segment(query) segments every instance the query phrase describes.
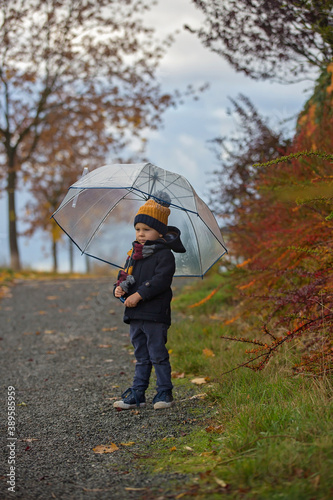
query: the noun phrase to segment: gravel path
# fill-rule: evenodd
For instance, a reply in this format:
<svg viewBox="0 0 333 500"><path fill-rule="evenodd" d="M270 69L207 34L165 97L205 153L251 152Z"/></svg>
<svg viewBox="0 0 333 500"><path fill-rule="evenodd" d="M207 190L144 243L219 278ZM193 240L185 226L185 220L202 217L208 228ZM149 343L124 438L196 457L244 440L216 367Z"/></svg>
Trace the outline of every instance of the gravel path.
<svg viewBox="0 0 333 500"><path fill-rule="evenodd" d="M149 452L149 444L161 437L188 433L192 429L193 413L203 403L190 397L196 392L182 387L175 389L177 404L169 410L154 411L151 404L155 390L152 382L147 394L147 407L141 410L117 411L113 408L113 401L131 384L134 368L134 358L130 343L127 326L122 321L123 306L113 298L111 278L99 279L20 281L13 286L9 295L0 301L1 333L1 439L0 499L35 499L154 499L173 498L184 490L183 484L190 478L174 474L152 475L144 469L142 457ZM10 436L7 421L7 403L8 387L15 387L15 425L14 436ZM112 453L96 454L93 449L100 445L109 445L114 442L119 449ZM15 493L8 491L9 479L15 480ZM10 471L10 460L16 469Z"/></svg>

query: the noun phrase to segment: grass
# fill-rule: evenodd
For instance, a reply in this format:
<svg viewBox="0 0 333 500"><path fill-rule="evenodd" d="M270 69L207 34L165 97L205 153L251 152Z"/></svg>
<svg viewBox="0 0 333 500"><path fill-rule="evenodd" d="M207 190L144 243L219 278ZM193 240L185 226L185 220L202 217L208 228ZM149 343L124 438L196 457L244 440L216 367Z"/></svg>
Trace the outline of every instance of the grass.
<svg viewBox="0 0 333 500"><path fill-rule="evenodd" d="M241 326L225 325L224 319L230 317L231 289L228 275L225 283L211 299L194 308L188 307L203 300L224 279L215 274L191 288L186 288L182 295L174 301L174 309L178 310L182 318L174 323L170 331L171 362L174 371L186 375L177 383L188 383L193 376L209 378L209 383L200 387L199 391L208 394L202 404L204 411L207 406L214 407L214 418L201 416L202 425L195 427L189 434L177 438L160 440L153 443L150 464L151 468L157 472L165 471L192 474L192 482L183 488L177 498L217 499L224 495L234 499L254 499L327 500L333 496L333 480L332 385L330 380L291 376L290 369L297 354L291 345L271 361L265 370L257 373L243 367L223 376L224 372L245 361L244 345L220 339L220 335L233 334Z"/></svg>

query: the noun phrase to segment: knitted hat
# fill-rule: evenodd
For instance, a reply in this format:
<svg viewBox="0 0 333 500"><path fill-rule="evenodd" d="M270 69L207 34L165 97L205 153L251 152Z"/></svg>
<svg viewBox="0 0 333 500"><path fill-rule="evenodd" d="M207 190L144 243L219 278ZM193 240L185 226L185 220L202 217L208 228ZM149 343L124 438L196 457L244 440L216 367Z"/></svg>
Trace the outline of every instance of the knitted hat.
<svg viewBox="0 0 333 500"><path fill-rule="evenodd" d="M171 201L169 196L163 192L157 192L157 193L142 206L141 206L136 215L134 221L134 226L140 222L154 229L164 236L167 232L168 217L170 213L169 205Z"/></svg>

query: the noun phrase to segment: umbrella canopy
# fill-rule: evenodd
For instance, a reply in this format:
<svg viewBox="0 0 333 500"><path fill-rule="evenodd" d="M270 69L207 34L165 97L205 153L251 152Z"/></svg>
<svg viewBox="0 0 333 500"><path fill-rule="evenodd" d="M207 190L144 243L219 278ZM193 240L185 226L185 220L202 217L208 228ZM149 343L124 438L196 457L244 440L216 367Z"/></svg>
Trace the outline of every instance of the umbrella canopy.
<svg viewBox="0 0 333 500"><path fill-rule="evenodd" d="M66 196L52 217L83 253L123 269L127 253L135 236L133 225L135 215L142 204L156 193L165 192L171 200L170 205L171 212L167 225L179 227L181 234L181 238L187 252L183 254L176 254L176 276L203 276L213 264L219 260L227 251L215 217L184 176L163 169L148 163L138 164L114 164L102 166L84 176L70 187Z"/></svg>

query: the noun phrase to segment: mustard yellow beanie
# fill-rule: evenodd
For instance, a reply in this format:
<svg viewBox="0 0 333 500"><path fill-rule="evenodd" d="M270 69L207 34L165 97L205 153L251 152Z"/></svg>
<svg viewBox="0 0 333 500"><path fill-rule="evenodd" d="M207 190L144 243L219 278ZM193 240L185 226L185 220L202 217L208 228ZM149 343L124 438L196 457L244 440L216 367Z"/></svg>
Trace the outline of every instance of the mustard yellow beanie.
<svg viewBox="0 0 333 500"><path fill-rule="evenodd" d="M155 196L159 195L163 199L155 198L155 197L150 199L142 206L141 206L136 215L134 221L134 226L140 222L156 230L164 236L167 232L168 216L170 215L169 202L171 201L169 197L166 193L156 193Z"/></svg>

